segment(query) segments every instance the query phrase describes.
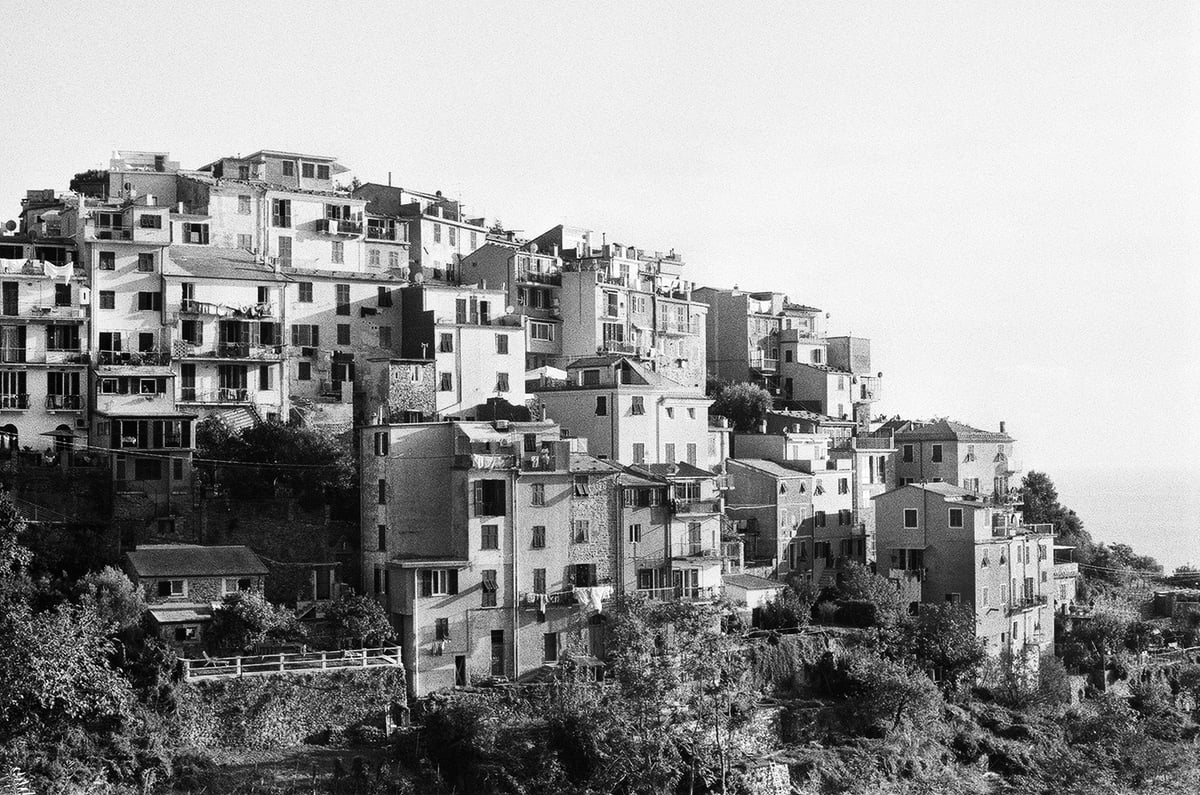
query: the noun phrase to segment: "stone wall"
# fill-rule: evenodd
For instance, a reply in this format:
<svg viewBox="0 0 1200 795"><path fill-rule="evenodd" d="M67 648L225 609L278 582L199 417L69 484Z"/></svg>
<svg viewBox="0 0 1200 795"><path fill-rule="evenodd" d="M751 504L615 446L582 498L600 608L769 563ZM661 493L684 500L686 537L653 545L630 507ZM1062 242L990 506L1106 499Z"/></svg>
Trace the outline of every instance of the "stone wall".
<svg viewBox="0 0 1200 795"><path fill-rule="evenodd" d="M171 729L182 745L211 748L264 749L293 747L319 736L327 730L338 730L362 724L384 727L386 715L395 716L406 704L404 670L398 667L321 673L281 675L190 682L178 685L177 708Z"/></svg>

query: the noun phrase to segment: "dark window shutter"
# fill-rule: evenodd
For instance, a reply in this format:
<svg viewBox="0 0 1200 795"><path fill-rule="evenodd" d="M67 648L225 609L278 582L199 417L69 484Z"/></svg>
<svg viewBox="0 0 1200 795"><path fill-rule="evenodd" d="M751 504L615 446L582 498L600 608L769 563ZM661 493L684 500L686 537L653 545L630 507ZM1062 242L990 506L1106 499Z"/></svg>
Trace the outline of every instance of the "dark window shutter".
<svg viewBox="0 0 1200 795"><path fill-rule="evenodd" d="M449 569L447 574L448 592L450 594L458 594L458 573L457 569Z"/></svg>
<svg viewBox="0 0 1200 795"><path fill-rule="evenodd" d="M432 596L432 572L428 569L420 569L421 589L421 596Z"/></svg>
<svg viewBox="0 0 1200 795"><path fill-rule="evenodd" d="M478 516L483 515L484 491L483 481L476 481L473 485L473 499L474 515Z"/></svg>
<svg viewBox="0 0 1200 795"><path fill-rule="evenodd" d="M319 326L314 324L312 327L312 346L315 347L319 346Z"/></svg>
<svg viewBox="0 0 1200 795"><path fill-rule="evenodd" d="M300 342L298 326L294 323L291 328L291 332L292 344L295 346L299 346Z"/></svg>

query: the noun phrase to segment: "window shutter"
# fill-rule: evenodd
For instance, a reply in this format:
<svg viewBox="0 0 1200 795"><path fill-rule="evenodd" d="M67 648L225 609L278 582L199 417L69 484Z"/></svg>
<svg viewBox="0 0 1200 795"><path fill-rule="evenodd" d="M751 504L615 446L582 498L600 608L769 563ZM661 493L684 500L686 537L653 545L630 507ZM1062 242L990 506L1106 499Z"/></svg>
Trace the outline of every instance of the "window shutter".
<svg viewBox="0 0 1200 795"><path fill-rule="evenodd" d="M475 516L482 516L484 498L483 493L483 481L476 481L473 485L473 512Z"/></svg>
<svg viewBox="0 0 1200 795"><path fill-rule="evenodd" d="M421 587L421 596L432 596L432 571L428 569L422 569L420 571Z"/></svg>
<svg viewBox="0 0 1200 795"><path fill-rule="evenodd" d="M312 333L312 346L315 347L319 346L319 326L315 325L311 325Z"/></svg>
<svg viewBox="0 0 1200 795"><path fill-rule="evenodd" d="M291 330L292 346L300 346L299 328L296 324L292 324Z"/></svg>
<svg viewBox="0 0 1200 795"><path fill-rule="evenodd" d="M459 591L458 586L458 569L449 569L447 573L448 593L451 594L458 594Z"/></svg>

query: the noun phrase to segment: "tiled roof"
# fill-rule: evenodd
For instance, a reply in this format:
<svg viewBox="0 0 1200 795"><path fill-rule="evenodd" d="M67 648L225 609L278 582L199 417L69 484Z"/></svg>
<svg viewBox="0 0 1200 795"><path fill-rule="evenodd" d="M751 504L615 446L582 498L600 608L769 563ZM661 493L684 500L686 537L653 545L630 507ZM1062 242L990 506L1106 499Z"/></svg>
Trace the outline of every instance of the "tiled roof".
<svg viewBox="0 0 1200 795"><path fill-rule="evenodd" d="M943 419L921 425L917 425L907 430L896 432L896 440L952 440L972 442L1013 442L1013 438L1004 433L981 430L958 422Z"/></svg>
<svg viewBox="0 0 1200 795"><path fill-rule="evenodd" d="M267 568L256 554L247 546L208 546L179 544L175 545L143 545L125 555L138 577L191 576L216 576L250 574L267 574Z"/></svg>
<svg viewBox="0 0 1200 795"><path fill-rule="evenodd" d="M770 475L781 478L811 477L812 473L770 460L747 458L728 459L730 463L734 463L758 470Z"/></svg>
<svg viewBox="0 0 1200 795"><path fill-rule="evenodd" d="M669 464L647 464L635 465L630 468L636 472L640 470L658 477L669 478L710 478L715 477L714 473L684 462Z"/></svg>
<svg viewBox="0 0 1200 795"><path fill-rule="evenodd" d="M268 265L256 261L256 256L245 249L202 246L172 245L169 249L169 260L163 274L212 278L263 281L282 281L281 277Z"/></svg>
<svg viewBox="0 0 1200 795"><path fill-rule="evenodd" d="M778 590L785 587L784 583L753 575L747 574L730 574L723 577L723 582L727 585L733 585L748 590Z"/></svg>
<svg viewBox="0 0 1200 795"><path fill-rule="evenodd" d="M610 462L599 459L589 454L583 453L571 453L570 456L569 468L571 472L599 472L611 474L620 471L620 467Z"/></svg>

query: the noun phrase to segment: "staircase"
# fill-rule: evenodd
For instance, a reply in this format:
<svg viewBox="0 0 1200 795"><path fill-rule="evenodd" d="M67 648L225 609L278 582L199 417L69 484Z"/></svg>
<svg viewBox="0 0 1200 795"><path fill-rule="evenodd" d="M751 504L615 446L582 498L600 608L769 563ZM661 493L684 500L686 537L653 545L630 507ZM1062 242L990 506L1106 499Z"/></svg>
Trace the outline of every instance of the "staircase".
<svg viewBox="0 0 1200 795"><path fill-rule="evenodd" d="M259 424L263 421L255 405L246 405L222 410L216 413L229 429L235 433Z"/></svg>

